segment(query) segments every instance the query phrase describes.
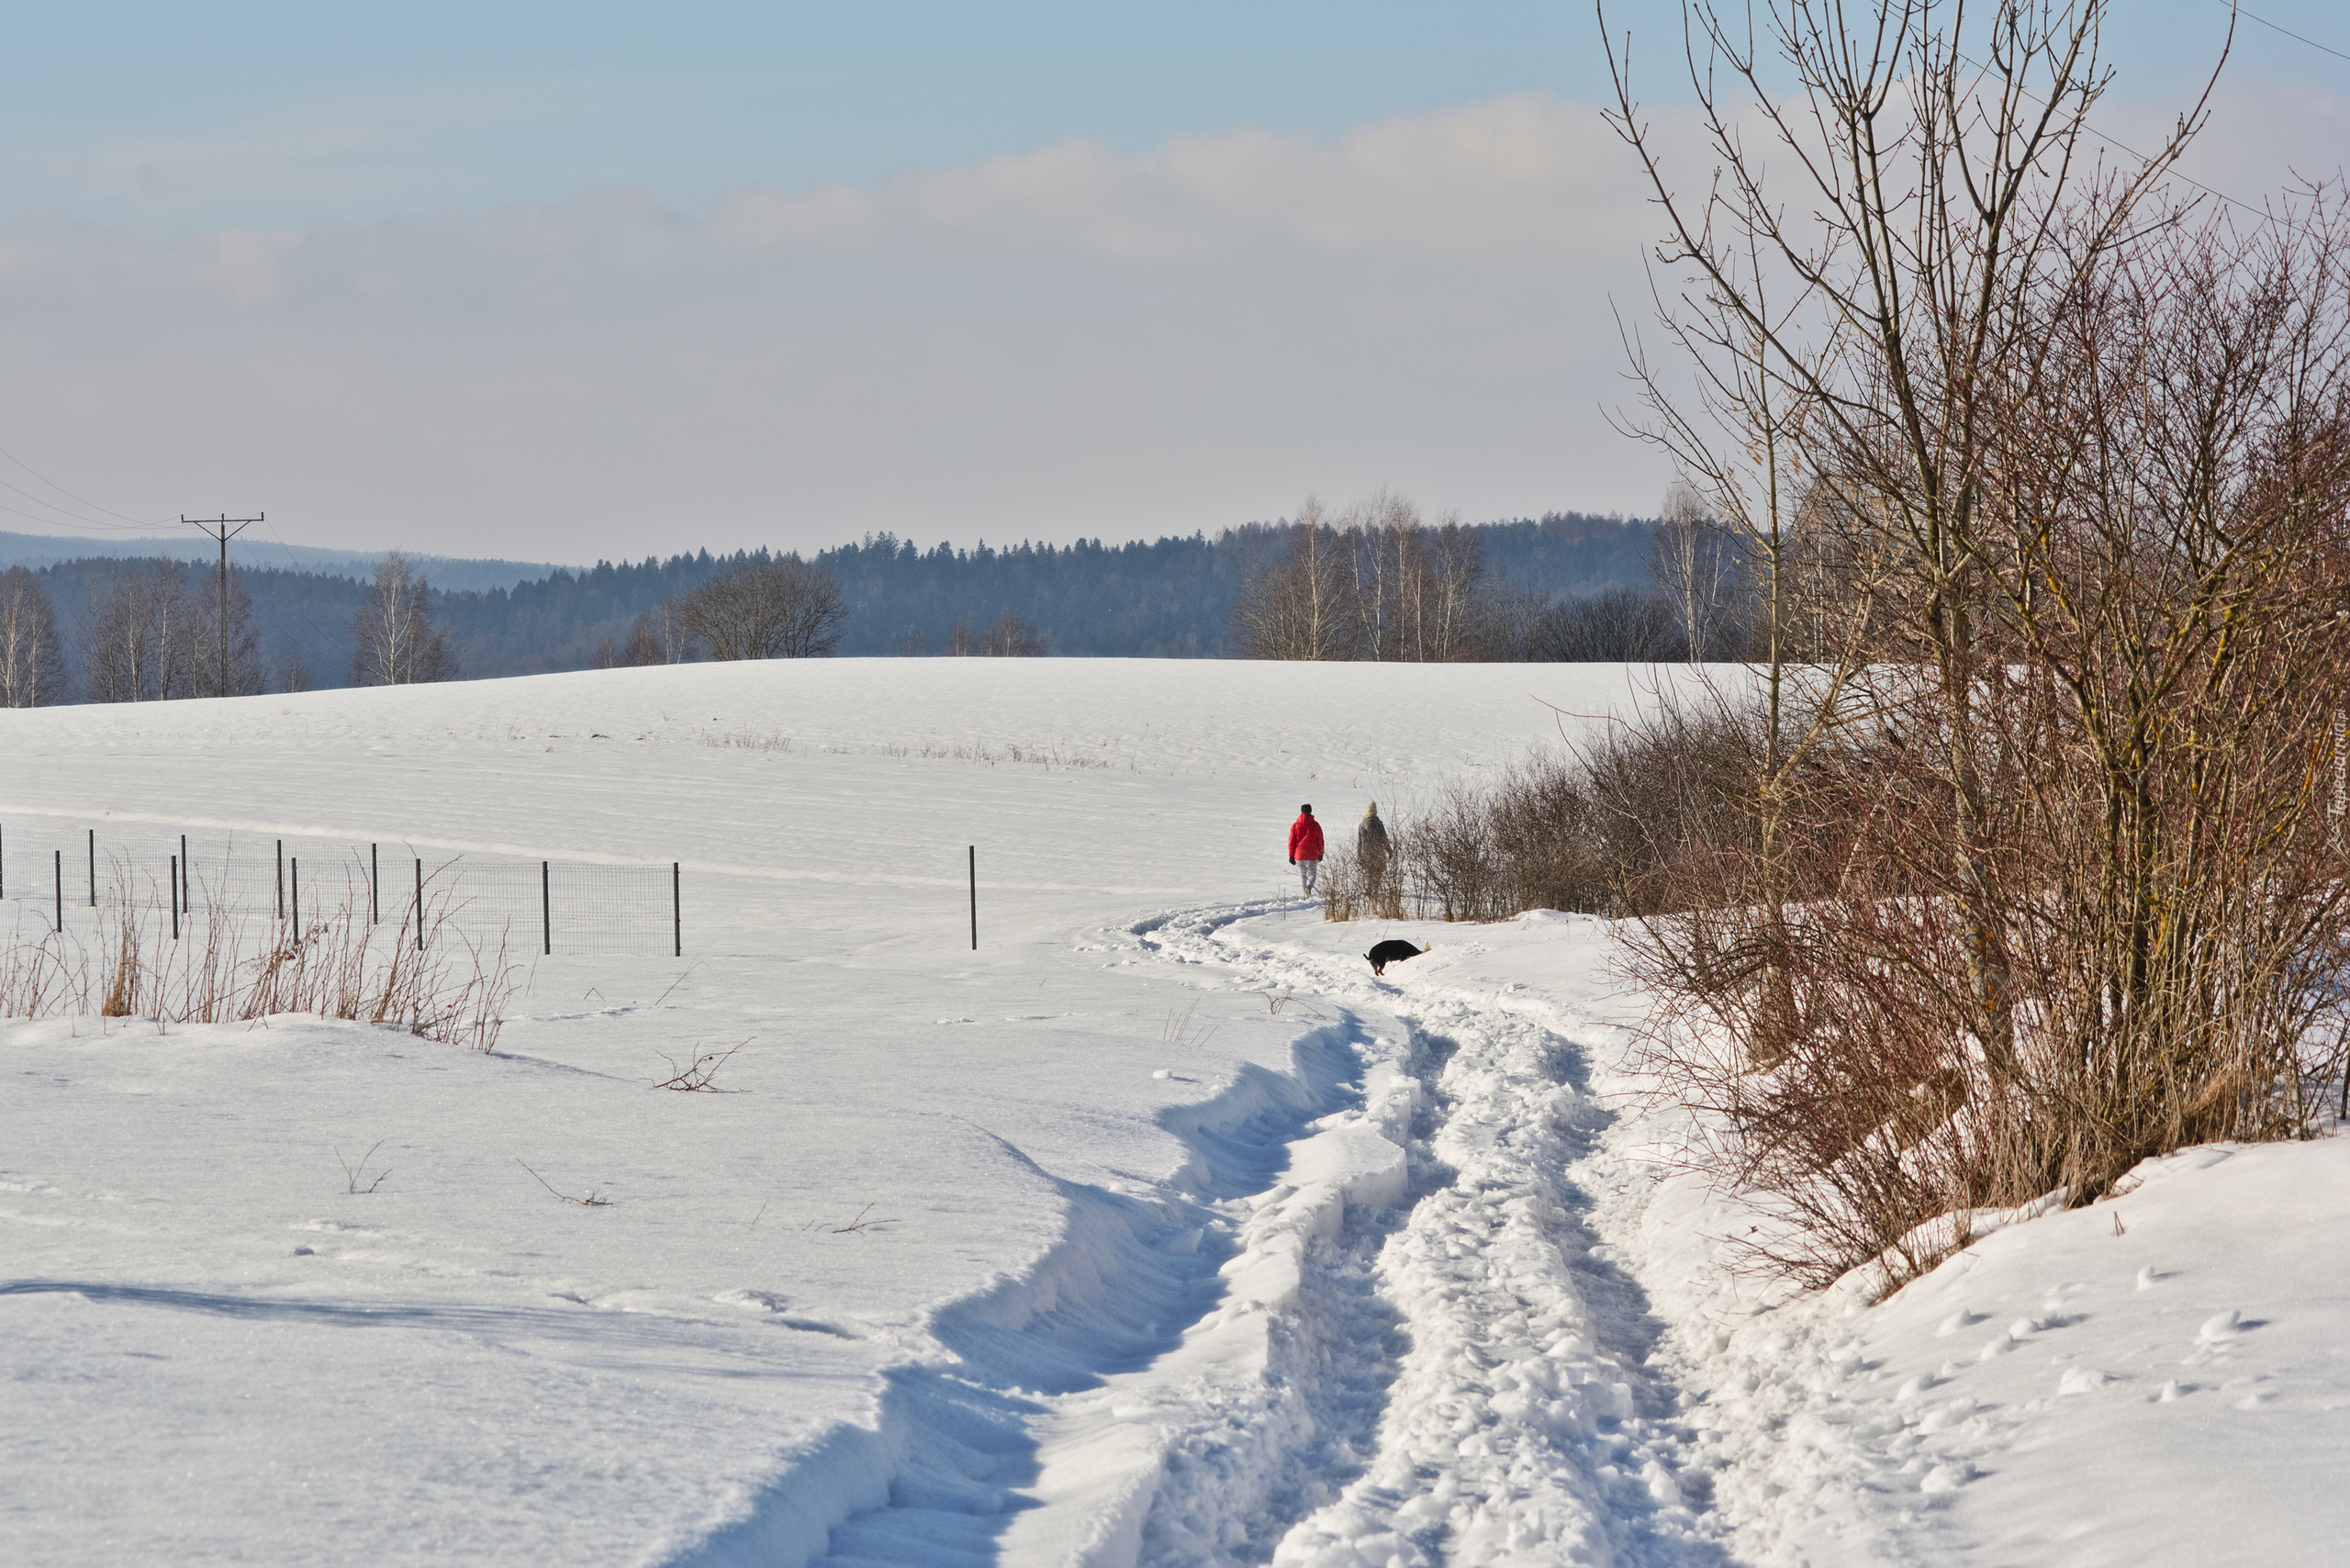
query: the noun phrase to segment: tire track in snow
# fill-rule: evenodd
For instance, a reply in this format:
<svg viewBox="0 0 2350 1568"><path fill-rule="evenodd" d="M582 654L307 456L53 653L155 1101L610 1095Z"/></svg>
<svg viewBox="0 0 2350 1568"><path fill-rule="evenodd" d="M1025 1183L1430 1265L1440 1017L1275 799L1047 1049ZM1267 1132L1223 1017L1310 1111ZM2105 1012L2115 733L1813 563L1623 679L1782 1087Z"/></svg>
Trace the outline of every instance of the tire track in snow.
<svg viewBox="0 0 2350 1568"><path fill-rule="evenodd" d="M1576 1178L1605 1178L1595 1137L1611 1118L1580 1089L1581 1052L1526 1016L1445 999L1419 1002L1310 955L1237 944L1224 934L1249 911L1214 911L1160 922L1136 935L1184 961L1230 964L1250 981L1315 993L1346 1006L1374 996L1415 1027L1409 1059L1424 1075L1430 1108L1425 1138L1416 1140L1415 1202L1377 1258L1379 1283L1411 1342L1389 1390L1370 1462L1333 1501L1288 1530L1270 1553L1273 1562L1308 1568L1416 1568L1440 1563L1721 1563L1707 1478L1688 1462L1695 1445L1675 1420L1676 1393L1644 1368L1658 1331L1637 1284L1613 1263L1587 1218L1594 1205Z"/></svg>

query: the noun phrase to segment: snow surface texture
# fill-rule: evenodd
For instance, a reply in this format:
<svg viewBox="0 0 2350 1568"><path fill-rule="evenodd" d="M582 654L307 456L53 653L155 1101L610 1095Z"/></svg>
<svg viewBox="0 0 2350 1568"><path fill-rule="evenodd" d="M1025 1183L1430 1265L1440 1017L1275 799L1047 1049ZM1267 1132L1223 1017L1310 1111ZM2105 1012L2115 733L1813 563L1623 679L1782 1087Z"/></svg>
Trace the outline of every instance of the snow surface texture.
<svg viewBox="0 0 2350 1568"><path fill-rule="evenodd" d="M0 1562L23 1562L1126 1563L2317 1562L2344 1540L2350 1176L2341 1142L2180 1155L2113 1203L2006 1226L1881 1305L1857 1285L1800 1298L1720 1267L1738 1204L1658 1163L1672 1118L1631 1114L1620 1057L1639 999L1610 994L1604 922L1540 913L1498 927L1326 924L1293 902L1280 838L1304 799L1342 833L1369 797L1391 803L1556 739L1558 718L1631 700L1621 670L926 660L697 666L287 698L0 713L9 921L39 922L22 872L95 825L105 847L191 829L685 866L687 959L539 958L494 1056L316 1017L195 1029L89 1018L0 1025L9 1091L0 1097ZM655 1092L664 1058L747 1041L711 1095ZM1434 947L1375 980L1359 953L1386 935ZM969 951L964 846L979 846L982 947Z"/></svg>

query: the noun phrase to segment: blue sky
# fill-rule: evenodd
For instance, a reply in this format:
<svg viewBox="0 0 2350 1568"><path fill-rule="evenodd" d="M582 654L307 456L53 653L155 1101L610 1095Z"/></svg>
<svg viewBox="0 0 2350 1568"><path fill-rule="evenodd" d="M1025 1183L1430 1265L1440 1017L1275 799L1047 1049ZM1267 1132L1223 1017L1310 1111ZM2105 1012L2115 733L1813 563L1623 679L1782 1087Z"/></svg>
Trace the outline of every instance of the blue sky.
<svg viewBox="0 0 2350 1568"><path fill-rule="evenodd" d="M1644 214L1628 165L1595 111L1605 86L1591 10L1569 4L1218 4L1160 5L14 5L6 11L0 120L0 447L98 512L17 471L6 529L264 508L296 542L582 560L705 544L820 545L881 527L929 540L1143 536L1280 515L1310 490L1340 503L1383 483L1471 517L1651 506L1666 475L1601 417L1623 394L1611 299L1639 309ZM2344 164L2350 62L2246 21L2198 176L2244 198ZM2154 125L2225 31L2217 0L2141 0L2113 12L2118 133ZM1671 114L1678 7L1639 3L1610 12L1637 39L1649 103ZM2264 0L2259 16L2350 53L2350 20L2311 0Z"/></svg>
<svg viewBox="0 0 2350 1568"><path fill-rule="evenodd" d="M590 184L643 183L680 202L706 201L733 184L869 183L901 168L952 163L1079 137L1136 152L1176 134L1249 125L1336 135L1364 121L1521 91L1572 91L1598 82L1581 63L1596 34L1585 12L1538 4L1102 5L880 4L853 5L92 5L17 8L0 130L16 177L2 199L12 215L61 214L140 227L380 217L387 212L557 197ZM230 153L259 154L260 167L239 167Z"/></svg>

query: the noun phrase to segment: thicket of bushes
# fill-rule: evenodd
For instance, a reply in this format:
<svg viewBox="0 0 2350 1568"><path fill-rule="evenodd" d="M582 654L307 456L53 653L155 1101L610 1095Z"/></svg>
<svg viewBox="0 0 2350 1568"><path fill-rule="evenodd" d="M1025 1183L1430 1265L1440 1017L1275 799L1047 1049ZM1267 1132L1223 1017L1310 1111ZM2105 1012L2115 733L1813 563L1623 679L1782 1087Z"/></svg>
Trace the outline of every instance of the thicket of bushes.
<svg viewBox="0 0 2350 1568"><path fill-rule="evenodd" d="M1911 730L1929 711L1928 676L1884 666L1833 694L1782 692L1775 746L1765 684L1690 686L1571 754L1535 756L1484 788L1460 784L1387 816L1390 853L1369 864L1337 842L1321 883L1327 918L1500 920L1538 906L1617 915L1628 970L1652 1002L1648 1060L1664 1089L1701 1114L1697 1159L1788 1223L1751 1248L1762 1261L1817 1285L1872 1260L1896 1284L1966 1243L1975 1214L2062 1192L2074 1203L2102 1196L2142 1159L2200 1142L2309 1137L2350 1103L2350 883L2332 796L2340 744L2325 686L2306 671L2259 689L2260 725L2238 722L2223 770L2194 745L2148 759L2141 782L2168 845L2137 890L2100 848L2108 802L2087 762L2094 739L2057 690L2022 671L1986 694L1980 738L2003 819L1997 852L2001 1036L1985 1030L1983 931L1962 890L1964 807ZM1812 736L1793 769L1772 772L1790 730ZM2180 700L2169 719L2189 731L2202 703Z"/></svg>
<svg viewBox="0 0 2350 1568"><path fill-rule="evenodd" d="M1490 788L1453 783L1428 802L1404 805L1387 815L1390 852L1368 863L1339 842L1323 865L1320 887L1326 917L1494 921L1539 907L1619 916L1658 914L1678 908L1714 858L1753 836L1754 822L1743 801L1752 793L1754 743L1750 725L1735 714L1668 703L1638 721L1616 724L1572 754L1539 753L1511 767Z"/></svg>

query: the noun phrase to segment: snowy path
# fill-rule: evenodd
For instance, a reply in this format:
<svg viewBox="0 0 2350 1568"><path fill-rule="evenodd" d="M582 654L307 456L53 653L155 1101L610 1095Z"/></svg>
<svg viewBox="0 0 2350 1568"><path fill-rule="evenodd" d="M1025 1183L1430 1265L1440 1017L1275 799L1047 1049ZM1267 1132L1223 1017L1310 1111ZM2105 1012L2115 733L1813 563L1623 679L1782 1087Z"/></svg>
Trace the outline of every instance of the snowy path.
<svg viewBox="0 0 2350 1568"><path fill-rule="evenodd" d="M890 1503L834 1528L825 1565L989 1562L1359 1565L1723 1562L1673 1390L1645 1368L1659 1327L1596 1232L1589 1182L1612 1179L1578 1045L1517 1012L1440 992L1428 999L1274 934L1281 902L1218 906L1140 922L1098 945L1109 967L1184 965L1209 994L1252 993L1308 1025L1288 1075L1252 1069L1221 1096L1168 1117L1194 1155L1174 1180L1122 1192L1060 1182L1071 1235L1021 1291L952 1310L938 1335L957 1360L898 1382L910 1437ZM1181 1023L1170 1019L1169 1073L1182 1072Z"/></svg>

